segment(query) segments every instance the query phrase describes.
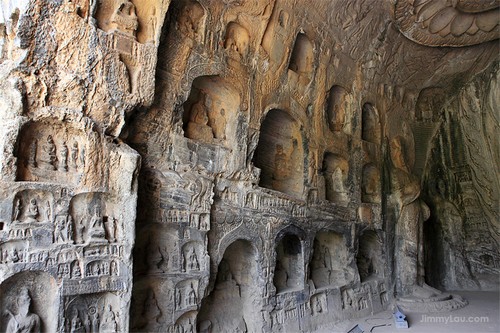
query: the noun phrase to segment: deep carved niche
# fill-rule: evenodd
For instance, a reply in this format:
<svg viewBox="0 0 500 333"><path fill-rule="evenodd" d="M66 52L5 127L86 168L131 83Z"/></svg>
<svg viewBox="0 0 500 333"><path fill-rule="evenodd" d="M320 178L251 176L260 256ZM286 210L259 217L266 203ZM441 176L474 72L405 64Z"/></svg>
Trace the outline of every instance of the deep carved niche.
<svg viewBox="0 0 500 333"><path fill-rule="evenodd" d="M358 270L361 282L364 282L376 278L383 278L384 274L382 246L382 241L375 231L371 230L368 230L363 233L359 239L359 243L358 252L356 258Z"/></svg>
<svg viewBox="0 0 500 333"><path fill-rule="evenodd" d="M362 108L362 140L377 144L380 144L381 140L381 127L378 112L374 106L369 103L365 103Z"/></svg>
<svg viewBox="0 0 500 333"><path fill-rule="evenodd" d="M300 290L304 287L304 261L302 243L298 236L288 233L278 242L276 249L276 263L273 281L277 293L281 293L289 291Z"/></svg>
<svg viewBox="0 0 500 333"><path fill-rule="evenodd" d="M274 109L269 112L263 122L261 128L259 140L254 157L254 162L255 166L261 169L260 186L296 196L302 196L303 192L304 173L302 135L299 124L289 115L282 110Z"/></svg>
<svg viewBox="0 0 500 333"><path fill-rule="evenodd" d="M381 203L381 183L380 172L378 168L373 163L369 163L363 166L362 175L362 182L361 187L362 191L361 196L362 202L367 203Z"/></svg>
<svg viewBox="0 0 500 333"><path fill-rule="evenodd" d="M56 332L57 330L59 316L57 303L58 299L58 295L56 282L48 273L36 271L18 273L4 281L0 287L0 308L1 312L0 321L0 332ZM18 330L19 327L24 327L24 330Z"/></svg>
<svg viewBox="0 0 500 333"><path fill-rule="evenodd" d="M258 314L254 305L261 296L258 286L257 254L255 249L252 244L245 240L237 240L227 247L223 257L219 265L214 289L208 297L203 300L198 319L198 332L247 332L256 331L258 327L253 327L256 321Z"/></svg>
<svg viewBox="0 0 500 333"><path fill-rule="evenodd" d="M217 76L204 76L194 79L190 94L187 101L183 105L183 126L185 136L194 140L207 143L217 143L227 145L235 144L237 124L237 116L240 105L240 98L239 93L229 86L224 80Z"/></svg>
<svg viewBox="0 0 500 333"><path fill-rule="evenodd" d="M314 242L312 259L310 264L311 278L316 288L320 288L334 286L343 286L353 280L353 274L352 270L348 268L349 259L348 258L349 254L344 237L338 233L330 231L322 231L317 233Z"/></svg>
<svg viewBox="0 0 500 333"><path fill-rule="evenodd" d="M338 132L342 131L346 122L346 100L347 92L342 86L334 85L330 90L328 94L326 108L326 115L329 128L333 132Z"/></svg>
<svg viewBox="0 0 500 333"><path fill-rule="evenodd" d="M298 33L291 56L289 65L289 69L299 74L309 75L313 70L314 48L312 43L307 36L303 33Z"/></svg>
<svg viewBox="0 0 500 333"><path fill-rule="evenodd" d="M326 199L331 202L342 204L347 204L349 201L349 190L347 180L348 180L349 166L348 161L344 158L336 154L330 153L325 153L323 161L323 172L325 180L325 189Z"/></svg>
<svg viewBox="0 0 500 333"><path fill-rule="evenodd" d="M17 180L26 181L41 181L63 183L78 184L81 179L87 163L87 152L89 149L87 142L87 135L80 130L69 126L62 126L62 124L35 122L31 122L23 126L19 136L17 153L18 161Z"/></svg>
<svg viewBox="0 0 500 333"><path fill-rule="evenodd" d="M232 54L236 54L244 58L247 54L250 40L250 36L248 32L244 27L239 24L235 22L230 22L227 27L224 46L226 50L227 50Z"/></svg>

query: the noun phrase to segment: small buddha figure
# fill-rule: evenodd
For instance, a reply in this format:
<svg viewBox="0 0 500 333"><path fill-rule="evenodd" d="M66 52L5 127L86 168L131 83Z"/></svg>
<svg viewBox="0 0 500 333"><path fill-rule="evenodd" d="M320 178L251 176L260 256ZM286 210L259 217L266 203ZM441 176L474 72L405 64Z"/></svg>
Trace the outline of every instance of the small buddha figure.
<svg viewBox="0 0 500 333"><path fill-rule="evenodd" d="M85 331L85 329L81 320L78 313L78 310L75 308L73 311L73 317L71 320L70 333L84 333Z"/></svg>
<svg viewBox="0 0 500 333"><path fill-rule="evenodd" d="M191 108L189 121L187 125L186 132L186 137L196 140L207 142L211 142L214 137L212 128L208 124L209 120L208 116L207 97L206 93L202 93L200 98Z"/></svg>
<svg viewBox="0 0 500 333"><path fill-rule="evenodd" d="M98 207L96 207L95 210L94 215L91 219L89 226L88 237L89 235L89 242L107 242L106 235L104 227L103 219L100 213L100 211Z"/></svg>
<svg viewBox="0 0 500 333"><path fill-rule="evenodd" d="M15 204L14 213L14 221L19 221L19 220L21 213L21 200L19 199L17 199Z"/></svg>
<svg viewBox="0 0 500 333"><path fill-rule="evenodd" d="M157 299L156 299L154 291L151 289L149 289L147 298L146 299L143 306L142 317L147 320L148 323L158 322L159 319L162 315L161 309L159 307Z"/></svg>
<svg viewBox="0 0 500 333"><path fill-rule="evenodd" d="M100 325L100 332L113 333L117 332L117 327L116 316L112 309L111 305L109 303L108 306L107 306Z"/></svg>
<svg viewBox="0 0 500 333"><path fill-rule="evenodd" d="M26 218L26 222L37 222L37 218L39 215L39 211L36 199L32 198L28 206L27 210L25 214Z"/></svg>
<svg viewBox="0 0 500 333"><path fill-rule="evenodd" d="M197 297L196 292L192 283L190 285L190 289L189 289L187 297L189 306L190 305L196 305L197 301Z"/></svg>
<svg viewBox="0 0 500 333"><path fill-rule="evenodd" d="M189 257L189 261L188 265L190 270L199 270L200 266L199 265L199 261L198 261L195 249L193 248L191 252Z"/></svg>
<svg viewBox="0 0 500 333"><path fill-rule="evenodd" d="M63 170L64 171L68 171L68 148L66 144L67 143L63 143L62 148L61 146L60 160L61 158L59 168Z"/></svg>
<svg viewBox="0 0 500 333"><path fill-rule="evenodd" d="M273 181L280 181L289 179L291 175L291 170L290 157L288 157L292 154L287 154L284 150L283 145L277 143L276 147L276 151L274 160L274 164ZM294 140L294 149L296 144Z"/></svg>
<svg viewBox="0 0 500 333"><path fill-rule="evenodd" d="M57 170L56 165L57 160L56 151L56 147L53 139L51 135L48 135L46 142L42 147L42 154L40 161L42 162L46 169L53 170Z"/></svg>
<svg viewBox="0 0 500 333"><path fill-rule="evenodd" d="M78 167L78 157L79 153L78 144L75 140L71 148L70 157L70 161L69 163L72 168L77 169Z"/></svg>

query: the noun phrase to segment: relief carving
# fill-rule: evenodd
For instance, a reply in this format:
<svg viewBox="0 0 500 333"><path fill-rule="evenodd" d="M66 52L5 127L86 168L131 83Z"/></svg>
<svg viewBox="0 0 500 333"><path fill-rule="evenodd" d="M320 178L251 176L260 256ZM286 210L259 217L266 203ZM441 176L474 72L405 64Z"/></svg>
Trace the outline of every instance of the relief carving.
<svg viewBox="0 0 500 333"><path fill-rule="evenodd" d="M230 54L238 53L238 57L245 58L247 54L250 40L250 36L247 30L239 24L235 22L230 22L227 27L226 32L224 47L226 50L230 51Z"/></svg>
<svg viewBox="0 0 500 333"><path fill-rule="evenodd" d="M201 5L196 1L189 1L182 9L177 21L177 25L180 32L192 39L196 39L199 34L201 33L200 29L202 25L202 20L205 14L205 11Z"/></svg>
<svg viewBox="0 0 500 333"><path fill-rule="evenodd" d="M115 8L115 10L111 16L110 25L113 30L117 31L126 35L129 35L135 38L137 29L139 25L135 6L130 0L126 0L124 1L120 1Z"/></svg>
<svg viewBox="0 0 500 333"><path fill-rule="evenodd" d="M406 161L404 142L403 137L397 136L390 141L390 153L393 166L391 177L391 184L399 210L396 233L398 238L397 262L398 290L402 295L412 295L415 288L420 288L424 285L423 276L424 272L423 259L423 224L430 214L428 206L419 198L420 194L420 186L414 175L411 174Z"/></svg>
<svg viewBox="0 0 500 333"><path fill-rule="evenodd" d="M30 313L31 302L31 298L29 292L27 288L22 288L17 299L17 314L13 314L10 310L9 313L11 317L9 321L5 333L27 332L41 332L41 321L39 316L35 313Z"/></svg>
<svg viewBox="0 0 500 333"><path fill-rule="evenodd" d="M337 155L330 153L326 153L324 156L323 164L326 192L325 190L327 200L345 205L349 202L349 190L347 185L347 181L349 172L349 166L347 160Z"/></svg>
<svg viewBox="0 0 500 333"><path fill-rule="evenodd" d="M497 216L495 179L486 164L496 165L496 153L482 154L485 147L494 152L496 94L483 91L484 86L497 87L498 0L395 0L373 9L373 1L294 1L96 0L2 1L4 21L0 22L0 320L0 331L90 332L312 332L386 309L393 300L405 308L455 309L467 303L424 284L423 267L440 265L438 258L423 258L423 223L429 213L425 200L441 221L443 247L465 243L459 250L469 256L470 279L478 278L478 288L500 268L491 218ZM432 161L450 161L450 168L432 169L449 183L446 198L419 194L427 179L416 177ZM454 130L440 129L436 141L446 148L429 156L424 138L441 121ZM479 72L467 96L457 92ZM471 102L456 111L454 95ZM464 237L443 228L462 224ZM393 28L392 14L400 30L417 44ZM455 274L447 261L442 271ZM455 140L462 130L465 142Z"/></svg>
<svg viewBox="0 0 500 333"><path fill-rule="evenodd" d="M326 115L328 123L330 130L334 132L338 132L343 131L344 127L346 123L346 99L347 91L343 88L339 86L333 86L330 90L328 96L326 106Z"/></svg>
<svg viewBox="0 0 500 333"><path fill-rule="evenodd" d="M480 1L472 0L449 1L443 0L422 0L418 1L398 0L396 4L395 15L398 22L400 31L408 38L418 43L430 46L452 46L456 47L473 45L500 38L500 31L498 17L500 4L495 0Z"/></svg>

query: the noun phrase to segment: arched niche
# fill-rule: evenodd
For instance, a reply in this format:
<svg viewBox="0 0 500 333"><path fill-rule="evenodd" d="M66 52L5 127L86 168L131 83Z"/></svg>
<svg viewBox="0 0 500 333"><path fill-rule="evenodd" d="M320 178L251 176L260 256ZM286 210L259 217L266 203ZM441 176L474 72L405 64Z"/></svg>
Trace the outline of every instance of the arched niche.
<svg viewBox="0 0 500 333"><path fill-rule="evenodd" d="M247 55L250 39L249 31L239 24L235 22L230 22L227 26L224 45L224 48L230 52L230 54L236 54L244 58Z"/></svg>
<svg viewBox="0 0 500 333"><path fill-rule="evenodd" d="M326 106L326 115L329 128L333 132L338 132L342 131L346 122L346 113L347 91L342 87L337 85L333 85L328 94Z"/></svg>
<svg viewBox="0 0 500 333"><path fill-rule="evenodd" d="M347 204L349 201L349 192L347 180L348 181L349 165L346 159L336 154L328 152L324 154L323 163L323 172L325 180L325 194L328 201L341 204Z"/></svg>
<svg viewBox="0 0 500 333"><path fill-rule="evenodd" d="M373 105L369 103L365 103L362 108L362 140L377 144L381 144L381 126L379 117L377 109Z"/></svg>
<svg viewBox="0 0 500 333"><path fill-rule="evenodd" d="M45 118L43 121L26 123L21 129L19 136L17 150L15 154L18 159L18 164L16 180L21 181L28 181L66 183L77 185L82 179L82 175L86 168L88 152L97 148L89 142L89 138L96 144L100 143L91 137L97 135L94 133L89 135L79 128L72 126L71 122L64 124L54 119ZM97 164L98 161L92 161Z"/></svg>
<svg viewBox="0 0 500 333"><path fill-rule="evenodd" d="M182 332L187 333L192 332L196 332L196 318L197 312L195 311L187 311L189 312L185 313L177 319L174 325L173 332Z"/></svg>
<svg viewBox="0 0 500 333"><path fill-rule="evenodd" d="M362 202L367 203L381 203L381 179L380 172L376 165L372 163L368 163L363 166L362 175L361 190L362 188L361 197Z"/></svg>
<svg viewBox="0 0 500 333"><path fill-rule="evenodd" d="M299 33L296 38L293 50L291 56L289 64L289 69L299 74L308 74L313 71L314 49L313 43L310 40L304 33Z"/></svg>
<svg viewBox="0 0 500 333"><path fill-rule="evenodd" d="M382 247L382 241L376 232L372 230L367 230L362 233L359 239L358 254L357 252L356 260L361 282L364 282L376 278L383 278L384 276L383 256Z"/></svg>
<svg viewBox="0 0 500 333"><path fill-rule="evenodd" d="M205 265L204 264L204 252L203 243L196 241L192 241L183 245L181 252L181 270L184 272L197 272L204 269Z"/></svg>
<svg viewBox="0 0 500 333"><path fill-rule="evenodd" d="M301 197L303 192L304 174L304 169L302 135L299 123L284 111L277 109L272 109L266 116L262 124L258 144L254 156L254 165L262 170L261 171L259 186L279 191L291 195Z"/></svg>
<svg viewBox="0 0 500 333"><path fill-rule="evenodd" d="M199 281L196 279L187 279L189 280L184 280L176 284L174 291L175 310L178 311L189 310L193 310L197 308L200 300L199 295Z"/></svg>
<svg viewBox="0 0 500 333"><path fill-rule="evenodd" d="M11 228L22 225L27 225L35 223L34 227L41 222L44 223L51 223L53 220L55 211L57 208L53 193L48 191L27 189L18 192L14 198L12 213L12 223Z"/></svg>
<svg viewBox="0 0 500 333"><path fill-rule="evenodd" d="M247 332L257 331L258 327L254 327L259 320L259 313L255 306L255 302L260 299L261 295L260 287L258 285L259 280L257 262L257 253L255 247L247 240L238 239L232 243L227 247L219 264L214 289L203 301L198 317L198 332L205 332L209 327L212 332Z"/></svg>
<svg viewBox="0 0 500 333"><path fill-rule="evenodd" d="M64 322L65 332L82 332L86 331L99 332L119 332L124 331L126 325L125 322L126 318L121 309L121 300L120 295L110 292L101 292L101 293L78 295L65 297L64 304Z"/></svg>
<svg viewBox="0 0 500 333"><path fill-rule="evenodd" d="M301 239L297 235L290 233L286 233L279 241L276 248L276 263L273 281L277 293L283 293L288 291L301 290L304 286L304 257Z"/></svg>
<svg viewBox="0 0 500 333"><path fill-rule="evenodd" d="M57 284L53 277L47 273L39 271L26 271L12 276L0 284L0 308L1 312L0 321L0 332L18 332L10 329L16 326L16 321L30 327L29 332L57 332L59 312Z"/></svg>
<svg viewBox="0 0 500 333"><path fill-rule="evenodd" d="M106 244L116 242L126 235L120 235L119 225L120 221L115 217L119 214L115 212L107 194L100 192L90 192L76 195L71 199L69 209L69 215L64 214L60 216L61 228L66 230L72 223L74 242L78 244ZM59 223L57 215L55 224Z"/></svg>
<svg viewBox="0 0 500 333"><path fill-rule="evenodd" d="M345 285L353 281L354 275L353 271L348 267L349 263L349 253L345 239L341 234L331 231L319 231L315 237L313 247L313 256L310 264L311 278L316 288L333 287L337 287Z"/></svg>
<svg viewBox="0 0 500 333"><path fill-rule="evenodd" d="M191 91L187 100L183 105L183 118L182 118L185 137L201 142L214 144L216 143L230 146L234 145L237 139L237 118L240 105L240 98L239 93L224 80L218 76L203 76L197 78L193 81Z"/></svg>

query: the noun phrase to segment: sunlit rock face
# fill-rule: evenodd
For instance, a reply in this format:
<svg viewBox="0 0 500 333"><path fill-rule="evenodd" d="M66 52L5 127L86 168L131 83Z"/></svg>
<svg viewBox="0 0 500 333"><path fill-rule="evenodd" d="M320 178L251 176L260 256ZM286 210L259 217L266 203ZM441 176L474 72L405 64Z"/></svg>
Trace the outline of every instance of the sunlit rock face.
<svg viewBox="0 0 500 333"><path fill-rule="evenodd" d="M384 0L294 1L114 0L4 1L0 2L0 311L0 331L16 332L20 325L30 331L71 332L280 332L313 331L399 305L403 310L428 311L450 310L466 306L467 300L443 290L499 290L499 136L498 1Z"/></svg>

